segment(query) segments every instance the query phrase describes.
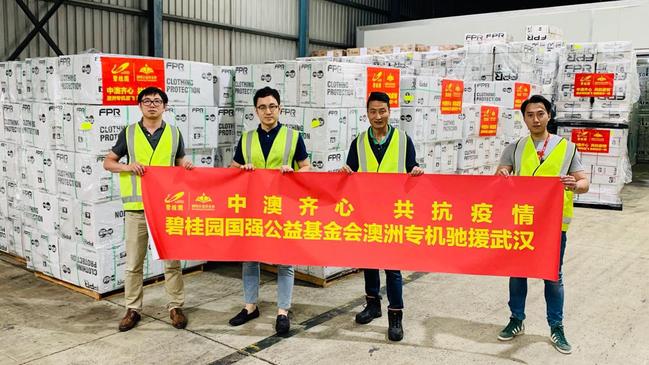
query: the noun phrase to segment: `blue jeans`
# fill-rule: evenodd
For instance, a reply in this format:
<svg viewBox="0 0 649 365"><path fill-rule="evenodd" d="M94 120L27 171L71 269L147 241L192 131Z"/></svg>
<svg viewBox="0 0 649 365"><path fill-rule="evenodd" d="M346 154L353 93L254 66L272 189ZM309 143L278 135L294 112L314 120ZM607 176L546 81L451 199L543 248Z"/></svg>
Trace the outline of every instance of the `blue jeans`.
<svg viewBox="0 0 649 365"><path fill-rule="evenodd" d="M564 230L561 234L560 262L559 273L559 277L558 281L554 281L544 280L545 286L544 292L547 309L547 320L550 327L562 324L563 316L564 294L564 290L562 278L562 271L563 259L566 246L566 233ZM525 304L527 292L527 278L510 278L509 285L510 299L508 303L513 317L520 320L525 320Z"/></svg>
<svg viewBox="0 0 649 365"><path fill-rule="evenodd" d="M388 309L403 309L403 304L402 287L403 285L401 272L396 270L384 270L386 277L387 295L389 304ZM379 289L380 291L380 281L379 270L375 269L364 269L365 287L366 295L371 297L380 298Z"/></svg>
<svg viewBox="0 0 649 365"><path fill-rule="evenodd" d="M259 291L260 273L260 266L258 262L243 262L242 267L242 275L244 291L244 297L245 303L252 304L257 304ZM292 266L278 265L278 285L277 292L278 300L277 304L280 309L288 310L291 307L292 293L294 282L294 270Z"/></svg>

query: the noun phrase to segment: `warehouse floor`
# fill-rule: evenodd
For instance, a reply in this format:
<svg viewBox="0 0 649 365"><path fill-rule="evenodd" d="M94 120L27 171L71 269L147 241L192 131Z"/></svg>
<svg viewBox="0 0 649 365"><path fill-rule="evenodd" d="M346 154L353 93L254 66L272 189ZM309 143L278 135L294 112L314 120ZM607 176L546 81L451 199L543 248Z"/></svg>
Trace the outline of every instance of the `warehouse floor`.
<svg viewBox="0 0 649 365"><path fill-rule="evenodd" d="M425 363L468 364L552 363L563 364L649 364L649 285L646 277L649 266L649 165L636 167L634 182L623 189L624 212L579 208L568 238L564 274L566 289L565 324L567 337L573 346L573 355L561 355L549 343L541 280L531 280L525 334L508 343L499 342L495 336L508 319L506 278L461 275L406 273L404 292L406 307L404 319L405 337L401 343L388 343L386 338L387 320L385 316L364 327L354 323L354 314L363 307L363 274L353 274L324 289L300 282L296 283L292 313L292 332L285 338L274 337L276 282L273 275L264 274L261 292L261 318L237 328L228 326L227 320L241 309L242 293L239 264L217 264L207 271L186 276L188 326L186 330L174 330L164 309L165 297L163 284L146 287L143 320L135 329L125 333L117 332L117 325L124 312L121 294L99 302L39 279L24 270L0 260L0 364L205 364L209 363L268 364L349 364L373 362L384 364L420 364ZM246 354L236 352L245 348Z"/></svg>

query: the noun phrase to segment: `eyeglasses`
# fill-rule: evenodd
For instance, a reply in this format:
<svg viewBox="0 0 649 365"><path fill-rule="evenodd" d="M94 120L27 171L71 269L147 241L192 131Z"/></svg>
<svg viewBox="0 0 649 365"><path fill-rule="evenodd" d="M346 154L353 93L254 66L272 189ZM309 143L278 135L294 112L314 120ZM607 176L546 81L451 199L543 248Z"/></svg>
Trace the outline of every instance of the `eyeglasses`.
<svg viewBox="0 0 649 365"><path fill-rule="evenodd" d="M153 99L155 100L147 99L143 99L141 103L146 106L150 106L152 105L157 107L163 104L163 100L161 99Z"/></svg>
<svg viewBox="0 0 649 365"><path fill-rule="evenodd" d="M269 105L261 105L256 107L257 110L261 112L265 112L268 110L272 112L275 112L278 108L280 106L273 104Z"/></svg>

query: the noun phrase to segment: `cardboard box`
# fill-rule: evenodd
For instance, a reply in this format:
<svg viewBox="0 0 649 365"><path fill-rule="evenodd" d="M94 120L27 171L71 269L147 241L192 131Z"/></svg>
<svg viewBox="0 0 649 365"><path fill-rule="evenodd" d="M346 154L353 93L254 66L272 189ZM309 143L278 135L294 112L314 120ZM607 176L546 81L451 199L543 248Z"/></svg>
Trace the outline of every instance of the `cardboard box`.
<svg viewBox="0 0 649 365"><path fill-rule="evenodd" d="M332 109L304 108L303 124L304 128L303 138L308 152L331 152L348 149L347 128L347 109Z"/></svg>
<svg viewBox="0 0 649 365"><path fill-rule="evenodd" d="M312 63L300 63L299 79L300 83L299 92L299 104L304 107L325 108L354 107L364 107L366 98L366 68L361 65L341 63L323 62L316 62Z"/></svg>
<svg viewBox="0 0 649 365"><path fill-rule="evenodd" d="M20 75L19 73L18 66L21 62L19 61L9 61L1 64L0 70L4 70L3 75L2 83L0 86L3 92L4 102L8 102L15 103L20 101L18 95L16 87L17 81Z"/></svg>
<svg viewBox="0 0 649 365"><path fill-rule="evenodd" d="M58 236L44 233L37 228L25 226L22 233L25 250L29 252L30 257L29 261L33 270L37 271L56 278L60 278L59 242L58 241Z"/></svg>
<svg viewBox="0 0 649 365"><path fill-rule="evenodd" d="M186 106L169 106L166 110L163 115L163 119L165 122L175 126L179 129L184 141L187 141L190 131L190 107Z"/></svg>
<svg viewBox="0 0 649 365"><path fill-rule="evenodd" d="M215 157L214 150L210 148L204 148L202 149L188 149L184 152L186 152L186 157L191 160L195 167L215 167Z"/></svg>
<svg viewBox="0 0 649 365"><path fill-rule="evenodd" d="M21 172L22 161L19 161L20 154L19 149L16 144L11 143L7 142L0 142L0 162L2 166L2 172L3 176L9 179L16 181L22 179Z"/></svg>
<svg viewBox="0 0 649 365"><path fill-rule="evenodd" d="M60 247L61 278L71 283L94 291L100 293L104 293L124 287L124 278L126 259L126 253L124 244L99 249L95 249L69 241L61 240Z"/></svg>
<svg viewBox="0 0 649 365"><path fill-rule="evenodd" d="M31 82L31 86L33 94L33 100L44 102L59 102L61 93L60 88L60 82L58 68L58 57L44 57L42 58L34 58L32 61L32 66L31 71L32 75Z"/></svg>
<svg viewBox="0 0 649 365"><path fill-rule="evenodd" d="M502 137L507 141L515 141L524 136L528 135L529 131L524 121L524 118L520 110L501 108L498 123L498 129L502 131Z"/></svg>
<svg viewBox="0 0 649 365"><path fill-rule="evenodd" d="M279 91L281 105L292 106L296 106L298 102L297 98L299 74L297 61L287 61L283 62L255 65L236 66L235 71L235 95L234 97L236 106L247 106L253 104L253 97L256 91L264 87L270 87Z"/></svg>
<svg viewBox="0 0 649 365"><path fill-rule="evenodd" d="M56 150L74 152L76 147L74 115L74 106L69 104L57 104L48 106L48 117L52 122L52 139Z"/></svg>
<svg viewBox="0 0 649 365"><path fill-rule="evenodd" d="M58 196L58 234L62 239L76 242L80 242L81 240L82 231L75 231L75 220L79 214L80 210L80 202L75 198L63 196Z"/></svg>
<svg viewBox="0 0 649 365"><path fill-rule="evenodd" d="M218 132L217 141L219 146L226 146L234 144L238 141L235 138L235 113L234 108L219 108L217 112L218 118Z"/></svg>
<svg viewBox="0 0 649 365"><path fill-rule="evenodd" d="M367 130L371 127L368 119L366 108L351 108L347 110L348 114L348 140L350 143L362 132Z"/></svg>
<svg viewBox="0 0 649 365"><path fill-rule="evenodd" d="M212 64L199 62L179 60L172 60L164 59L165 75L165 91L169 98L169 104L173 105L192 106L214 106L214 84L213 77L214 67Z"/></svg>
<svg viewBox="0 0 649 365"><path fill-rule="evenodd" d="M437 109L429 107L418 107L414 108L410 107L405 107L401 109L400 122L398 128L406 133L412 139L414 144L421 143L425 143L434 142L438 136L436 135L437 131Z"/></svg>
<svg viewBox="0 0 649 365"><path fill-rule="evenodd" d="M560 63L594 63L595 59L595 55L597 51L597 43L591 43L588 42L584 43L566 43L566 51L562 54L561 58ZM582 71L585 72L593 72L591 71Z"/></svg>
<svg viewBox="0 0 649 365"><path fill-rule="evenodd" d="M53 122L49 110L52 105L43 103L34 102L32 103L23 103L21 107L21 137L23 145L41 148L56 148L56 143L53 137Z"/></svg>
<svg viewBox="0 0 649 365"><path fill-rule="evenodd" d="M78 105L74 107L73 115L76 140L75 151L78 152L92 154L108 154L117 141L119 133L130 124L138 122L142 117L139 107L135 106L108 106Z"/></svg>
<svg viewBox="0 0 649 365"><path fill-rule="evenodd" d="M216 149L215 158L215 167L229 167L231 163L234 156L234 146L230 145L231 146L220 146Z"/></svg>
<svg viewBox="0 0 649 365"><path fill-rule="evenodd" d="M489 104L511 109L515 108L516 90L516 82L508 81L497 81L493 82L476 82L475 87L475 104ZM532 84L528 84L530 87L529 95L533 95L540 90L540 86Z"/></svg>
<svg viewBox="0 0 649 365"><path fill-rule="evenodd" d="M58 66L60 81L61 101L65 103L90 104L102 104L102 87L101 83L102 77L100 54L80 54L76 55L61 56L58 60Z"/></svg>
<svg viewBox="0 0 649 365"><path fill-rule="evenodd" d="M431 145L427 148L428 153L424 156L427 172L436 173L453 173L458 168L458 160L459 144L456 142L438 142Z"/></svg>
<svg viewBox="0 0 649 365"><path fill-rule="evenodd" d="M461 141L458 145L458 161L457 168L462 170L467 169L474 168L479 166L478 161L479 157L478 144L478 140L474 138L469 138Z"/></svg>
<svg viewBox="0 0 649 365"><path fill-rule="evenodd" d="M56 151L55 156L56 160L55 163L57 175L58 193L64 195L82 200L88 202L96 202L110 200L120 198L119 187L119 176L103 169L103 163L105 156L101 155L93 155L60 151Z"/></svg>
<svg viewBox="0 0 649 365"><path fill-rule="evenodd" d="M2 105L3 111L4 127L4 140L8 142L21 144L22 140L22 123L21 116L22 104L14 103L6 103Z"/></svg>
<svg viewBox="0 0 649 365"><path fill-rule="evenodd" d="M551 25L527 25L526 28L526 41L540 41L563 40L563 31L561 28Z"/></svg>
<svg viewBox="0 0 649 365"><path fill-rule="evenodd" d="M218 146L219 120L222 116L216 107L202 107L192 106L189 111L189 133L184 138L186 148L215 148ZM223 113L227 116L227 112Z"/></svg>
<svg viewBox="0 0 649 365"><path fill-rule="evenodd" d="M231 108L234 104L234 82L235 68L232 66L214 66L213 73L214 99L214 105L224 108Z"/></svg>
<svg viewBox="0 0 649 365"><path fill-rule="evenodd" d="M441 79L430 76L402 76L400 83L400 99L399 104L402 108L410 106L417 107L426 107L439 106L441 99Z"/></svg>
<svg viewBox="0 0 649 365"><path fill-rule="evenodd" d="M339 170L345 165L346 161L347 149L340 149L342 150L327 152L323 152L315 151L310 154L311 171L318 172L334 172Z"/></svg>
<svg viewBox="0 0 649 365"><path fill-rule="evenodd" d="M0 62L0 103L9 102L9 90L8 79L7 74L11 72L11 68L10 67L9 62Z"/></svg>
<svg viewBox="0 0 649 365"><path fill-rule="evenodd" d="M618 60L632 60L635 62L634 58L635 58L634 48L631 41L613 41L611 42L600 42L596 44L596 53L597 51L596 59L598 63L602 62Z"/></svg>
<svg viewBox="0 0 649 365"><path fill-rule="evenodd" d="M73 215L74 220L75 232L81 232L79 242L86 246L96 249L99 249L112 246L123 242L125 238L125 213L121 199L119 200L112 200L100 203L81 202L79 205L80 209L77 213Z"/></svg>
<svg viewBox="0 0 649 365"><path fill-rule="evenodd" d="M19 257L24 257L24 252L22 238L22 217L18 215L11 214L5 219L7 239L6 244L7 247L6 252Z"/></svg>

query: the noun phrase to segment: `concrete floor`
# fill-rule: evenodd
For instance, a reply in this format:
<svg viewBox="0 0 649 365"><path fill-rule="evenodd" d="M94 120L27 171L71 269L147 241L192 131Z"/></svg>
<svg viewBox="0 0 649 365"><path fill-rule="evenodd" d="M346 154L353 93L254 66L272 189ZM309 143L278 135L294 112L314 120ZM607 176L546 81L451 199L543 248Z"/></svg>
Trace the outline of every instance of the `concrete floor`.
<svg viewBox="0 0 649 365"><path fill-rule="evenodd" d="M173 329L165 309L164 285L158 284L145 288L144 318L135 329L125 333L117 332L117 324L124 312L122 295L96 302L84 296L38 279L24 270L0 261L0 364L250 364L352 364L373 362L383 364L649 364L649 282L647 278L649 265L649 167L645 165L635 172L635 182L624 189L624 212L578 208L569 236L564 268L566 299L564 324L567 336L573 347L573 355L561 355L549 343L542 281L530 280L527 309L526 334L507 343L499 342L495 336L508 321L507 278L460 275L405 273L404 295L406 306L404 318L405 338L401 343L389 343L386 338L387 320L386 315L366 326L354 324L353 315L363 308L363 274L350 275L325 289L298 282L295 286L291 333L285 338L274 337L276 282L273 275L263 273L260 306L262 317L236 329L227 325L227 320L241 309L242 295L239 264L223 264L201 273L187 275L186 280L188 326L186 330Z"/></svg>

